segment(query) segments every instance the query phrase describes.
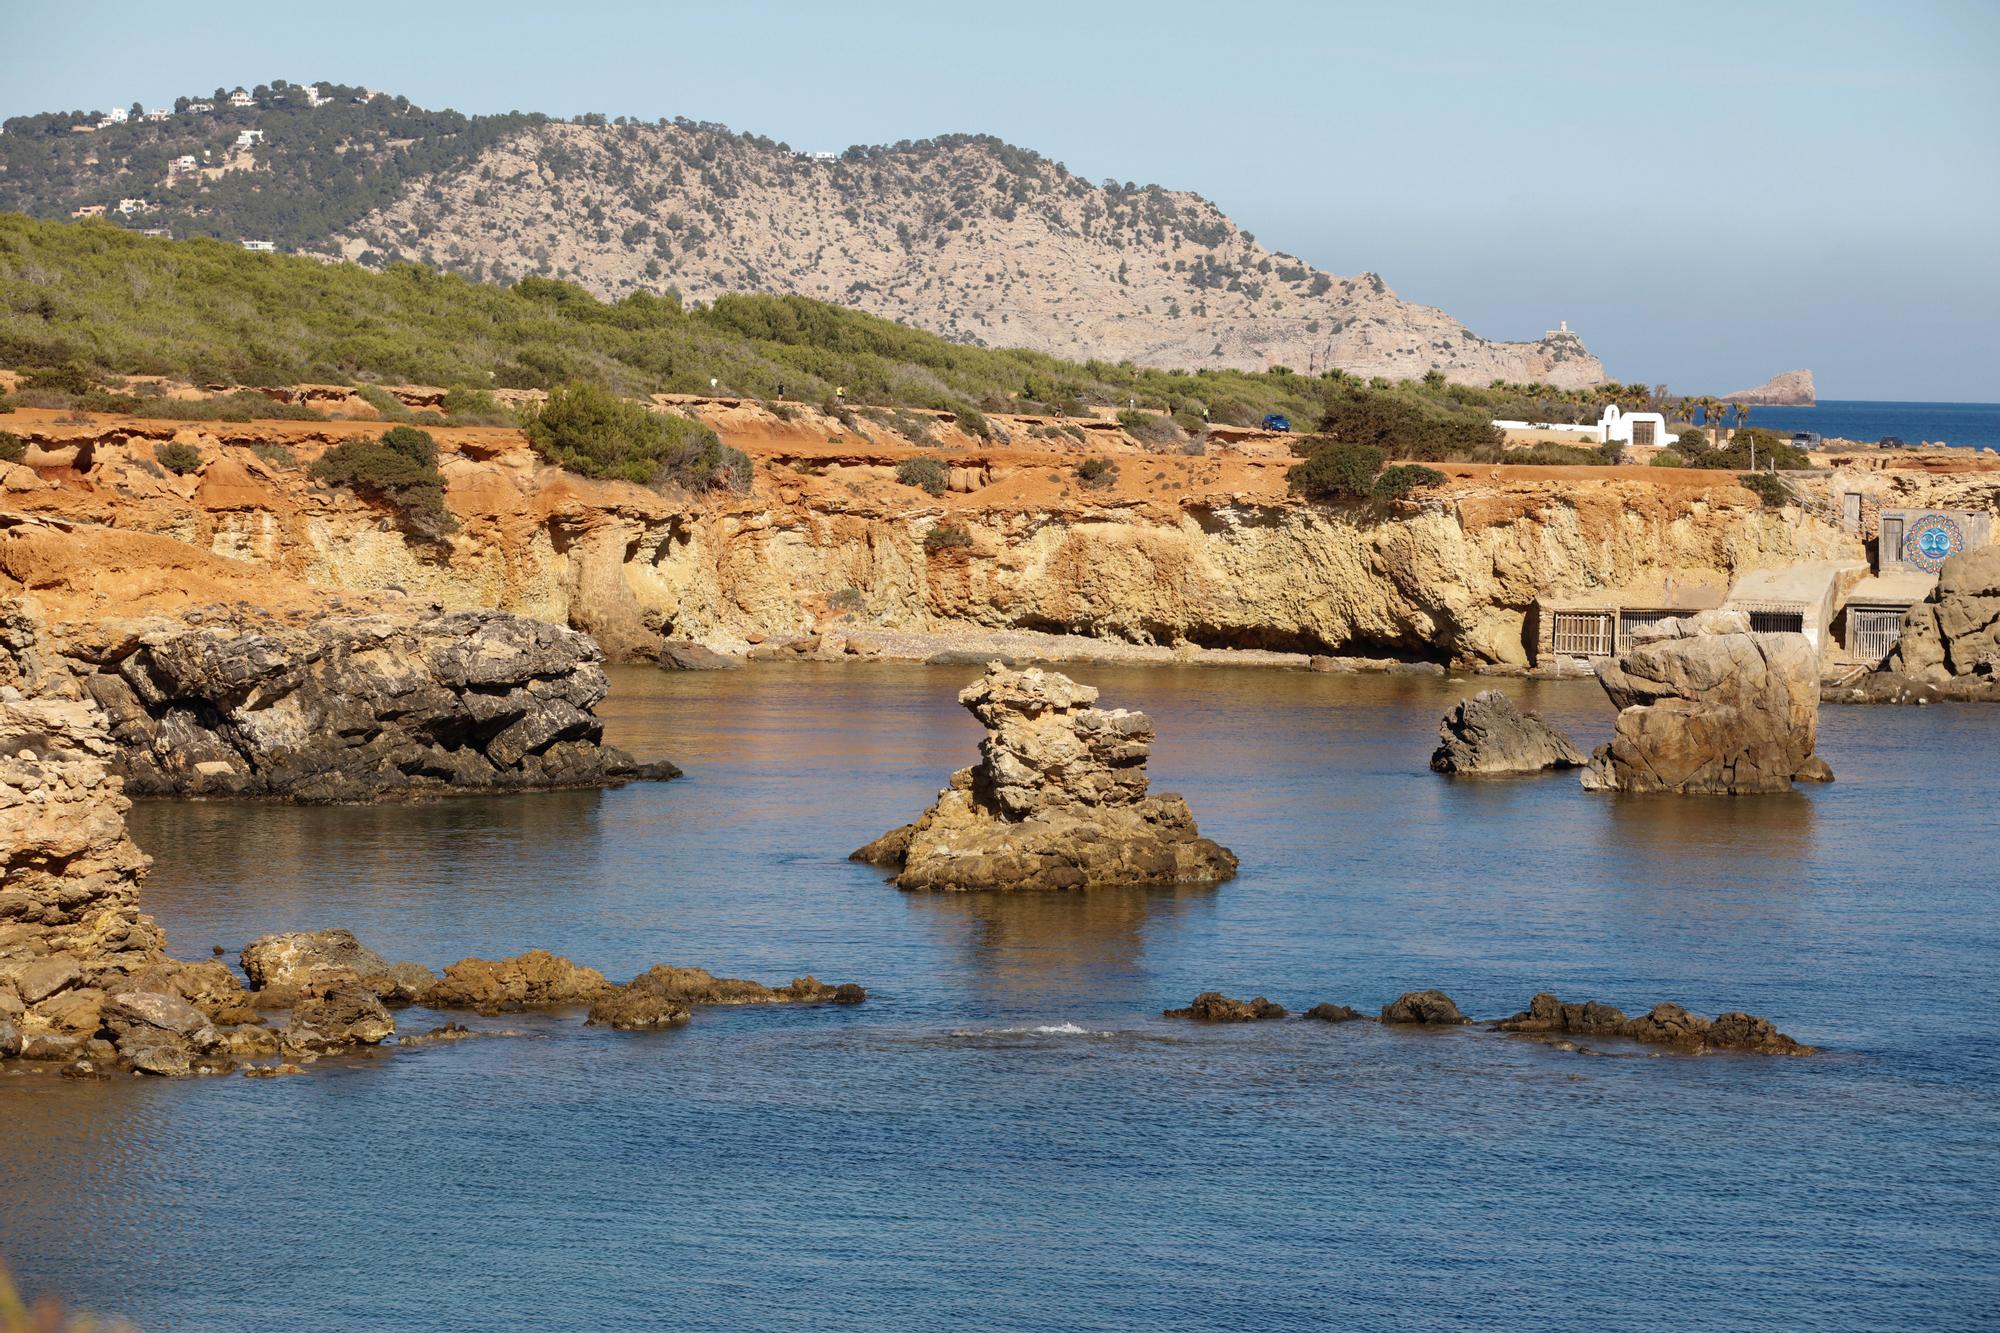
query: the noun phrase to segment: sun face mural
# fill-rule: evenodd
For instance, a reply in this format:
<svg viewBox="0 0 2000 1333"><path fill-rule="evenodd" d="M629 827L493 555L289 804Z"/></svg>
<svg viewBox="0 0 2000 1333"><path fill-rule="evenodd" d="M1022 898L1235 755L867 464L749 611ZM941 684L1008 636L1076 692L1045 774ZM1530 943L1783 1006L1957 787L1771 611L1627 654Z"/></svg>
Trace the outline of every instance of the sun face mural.
<svg viewBox="0 0 2000 1333"><path fill-rule="evenodd" d="M1965 536L1957 520L1945 515L1934 514L1924 516L1911 525L1905 536L1902 555L1905 561L1928 572L1937 573L1947 559L1965 549Z"/></svg>

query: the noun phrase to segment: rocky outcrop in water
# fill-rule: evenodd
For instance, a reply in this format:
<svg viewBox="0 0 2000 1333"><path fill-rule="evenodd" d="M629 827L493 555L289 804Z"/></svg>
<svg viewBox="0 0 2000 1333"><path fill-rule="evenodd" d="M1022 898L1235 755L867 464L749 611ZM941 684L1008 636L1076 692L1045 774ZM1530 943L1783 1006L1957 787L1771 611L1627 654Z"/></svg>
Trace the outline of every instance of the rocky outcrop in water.
<svg viewBox="0 0 2000 1333"><path fill-rule="evenodd" d="M828 985L809 975L775 988L753 981L735 978L718 978L704 969L658 965L594 1001L586 1022L628 1031L674 1026L687 1021L693 1007L768 1004L858 1004L867 1000L865 989L853 984Z"/></svg>
<svg viewBox="0 0 2000 1333"><path fill-rule="evenodd" d="M1584 766L1586 759L1568 737L1536 715L1523 712L1507 693L1491 688L1461 702L1440 723L1440 744L1431 756L1430 767L1438 773L1489 776L1530 774L1552 769Z"/></svg>
<svg viewBox="0 0 2000 1333"><path fill-rule="evenodd" d="M1286 1008L1260 996L1246 1002L1212 991L1199 994L1186 1008L1163 1010L1164 1017L1212 1023L1232 1023L1281 1019L1287 1016Z"/></svg>
<svg viewBox="0 0 2000 1333"><path fill-rule="evenodd" d="M1793 406L1814 406L1816 402L1816 388L1812 373L1808 368L1778 373L1757 387L1722 395L1722 401L1747 405Z"/></svg>
<svg viewBox="0 0 2000 1333"><path fill-rule="evenodd" d="M1380 1021L1385 1024L1442 1026L1466 1024L1470 1022L1448 995L1437 989L1404 993L1381 1010Z"/></svg>
<svg viewBox="0 0 2000 1333"><path fill-rule="evenodd" d="M1878 697L1891 698L1892 682L1907 682L1924 689L1922 697L2000 702L2000 546L1987 546L1952 556L1943 564L1936 587L1926 601L1911 607L1904 619L1900 638L1874 691Z"/></svg>
<svg viewBox="0 0 2000 1333"><path fill-rule="evenodd" d="M1634 647L1598 668L1598 679L1619 711L1614 738L1595 752L1581 779L1586 789L1695 794L1741 794L1786 791L1802 772L1821 781L1832 777L1823 762L1810 768L1816 737L1819 696L1819 662L1802 634L1750 633L1747 616L1735 611L1719 611L1663 621L1634 635Z"/></svg>
<svg viewBox="0 0 2000 1333"><path fill-rule="evenodd" d="M1178 795L1149 795L1146 765L1154 727L1143 713L1095 708L1098 691L1059 674L1034 668L1016 671L996 663L958 698L987 728L978 765L953 774L949 786L915 823L893 831L853 854L855 859L897 868L897 886L911 890L1066 890L1105 886L1216 883L1235 874L1234 854L1200 835L1185 803Z"/></svg>
<svg viewBox="0 0 2000 1333"><path fill-rule="evenodd" d="M419 964L408 962L390 963L358 941L351 931L336 928L312 932L296 932L263 936L244 947L240 962L261 1007L289 1007L309 992L324 991L345 983L357 984L387 1003L408 1004L425 1002L438 982L437 976Z"/></svg>
<svg viewBox="0 0 2000 1333"><path fill-rule="evenodd" d="M1674 1003L1657 1004L1645 1015L1631 1019L1617 1008L1596 1002L1564 1002L1551 993L1535 994L1528 1009L1494 1025L1497 1031L1543 1036L1577 1036L1622 1038L1642 1043L1669 1046L1684 1052L1733 1051L1762 1054L1809 1055L1815 1050L1778 1031L1769 1020L1739 1011L1724 1012L1711 1021Z"/></svg>
<svg viewBox="0 0 2000 1333"><path fill-rule="evenodd" d="M1358 1021L1368 1021L1370 1016L1348 1006L1331 1002L1321 1002L1305 1012L1303 1017L1310 1020L1328 1023L1342 1023Z"/></svg>
<svg viewBox="0 0 2000 1333"><path fill-rule="evenodd" d="M275 797L308 802L368 800L433 792L593 786L676 774L671 765L641 765L602 740L602 724L593 711L608 690L600 654L587 635L503 612L430 613L415 617L327 614L299 624L252 612L219 610L135 621L105 621L69 632L59 650L84 692L104 710L129 790L144 794Z"/></svg>

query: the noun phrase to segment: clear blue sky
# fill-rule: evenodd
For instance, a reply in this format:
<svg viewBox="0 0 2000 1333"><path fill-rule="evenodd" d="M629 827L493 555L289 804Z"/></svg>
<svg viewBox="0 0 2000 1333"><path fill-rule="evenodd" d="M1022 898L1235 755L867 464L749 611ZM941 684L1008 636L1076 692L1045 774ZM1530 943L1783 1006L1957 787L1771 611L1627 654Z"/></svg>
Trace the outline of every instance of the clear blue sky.
<svg viewBox="0 0 2000 1333"><path fill-rule="evenodd" d="M1666 382L1679 391L1727 391L1797 366L1815 370L1823 397L2000 400L2000 3L1590 4L1039 3L565 3L49 4L0 0L0 113L104 108L280 78L368 84L434 107L712 119L815 150L958 131L991 133L1060 160L1087 177L1153 181L1206 194L1265 242L1340 274L1376 270L1404 297L1442 306L1488 337L1530 337L1566 317L1619 378Z"/></svg>

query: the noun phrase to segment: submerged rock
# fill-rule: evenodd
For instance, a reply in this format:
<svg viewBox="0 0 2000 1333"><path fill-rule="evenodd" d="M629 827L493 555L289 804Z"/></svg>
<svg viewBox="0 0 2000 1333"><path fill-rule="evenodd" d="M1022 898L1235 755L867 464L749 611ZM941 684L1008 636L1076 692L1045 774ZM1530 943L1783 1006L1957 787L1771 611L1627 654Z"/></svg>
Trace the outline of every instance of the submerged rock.
<svg viewBox="0 0 2000 1333"><path fill-rule="evenodd" d="M1725 1012L1712 1021L1673 1003L1659 1003L1641 1017L1629 1018L1618 1008L1592 1001L1584 1003L1565 1002L1546 992L1532 998L1528 1009L1493 1025L1496 1031L1537 1035L1616 1037L1647 1044L1668 1046L1689 1053L1724 1050L1766 1054L1809 1055L1815 1050L1778 1031L1769 1020L1738 1011Z"/></svg>
<svg viewBox="0 0 2000 1333"><path fill-rule="evenodd" d="M1328 1002L1319 1004L1304 1013L1303 1018L1328 1023L1342 1023L1356 1021L1370 1021L1370 1016L1348 1006Z"/></svg>
<svg viewBox="0 0 2000 1333"><path fill-rule="evenodd" d="M958 698L988 728L978 765L953 774L948 787L916 823L892 831L853 854L855 859L897 868L897 886L911 890L1061 890L1120 885L1210 884L1233 876L1238 861L1230 851L1201 836L1184 801L1176 795L1150 795L1145 768L1154 729L1144 713L1094 708L1097 692L1060 674L1033 668L1016 671L996 663Z"/></svg>
<svg viewBox="0 0 2000 1333"><path fill-rule="evenodd" d="M743 665L740 661L689 640L669 640L660 647L660 664L663 668L675 670L704 671L736 669Z"/></svg>
<svg viewBox="0 0 2000 1333"><path fill-rule="evenodd" d="M1661 791L1691 794L1747 794L1790 790L1794 775L1809 770L1822 782L1832 775L1823 763L1808 770L1816 739L1819 687L1818 661L1802 634L1750 632L1743 612L1725 611L1663 621L1635 634L1635 647L1598 669L1599 681L1620 711L1613 740L1596 751L1581 781L1590 790Z"/></svg>
<svg viewBox="0 0 2000 1333"><path fill-rule="evenodd" d="M1383 1008L1380 1014L1380 1021L1386 1024L1419 1025L1461 1025L1470 1021L1449 997L1437 989L1405 993Z"/></svg>
<svg viewBox="0 0 2000 1333"><path fill-rule="evenodd" d="M719 978L704 969L658 965L594 1001L586 1023L628 1030L651 1029L686 1023L694 1006L796 1003L801 1004L854 1004L866 1001L866 990L855 984L828 985L809 975L775 988L753 981L735 978Z"/></svg>
<svg viewBox="0 0 2000 1333"><path fill-rule="evenodd" d="M1585 765L1586 758L1568 738L1535 714L1524 713L1507 693L1491 688L1459 703L1440 723L1440 744L1430 758L1430 767L1439 773L1473 775L1517 775Z"/></svg>
<svg viewBox="0 0 2000 1333"><path fill-rule="evenodd" d="M1239 1000L1212 991L1199 994L1187 1008L1164 1010L1162 1016L1214 1023L1231 1023L1282 1019L1288 1015L1285 1008L1260 996L1248 1001Z"/></svg>

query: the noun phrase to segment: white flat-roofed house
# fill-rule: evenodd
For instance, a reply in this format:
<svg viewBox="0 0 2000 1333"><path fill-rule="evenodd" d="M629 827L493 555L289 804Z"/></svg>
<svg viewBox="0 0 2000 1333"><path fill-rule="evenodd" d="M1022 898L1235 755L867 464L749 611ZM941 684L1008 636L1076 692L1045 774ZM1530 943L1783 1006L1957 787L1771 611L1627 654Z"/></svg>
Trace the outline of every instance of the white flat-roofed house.
<svg viewBox="0 0 2000 1333"><path fill-rule="evenodd" d="M246 239L241 241L241 247L247 251L266 253L275 252L277 248L274 242L269 240L254 240Z"/></svg>
<svg viewBox="0 0 2000 1333"><path fill-rule="evenodd" d="M158 205L148 200L141 198L121 198L117 205L117 213L127 216L157 211Z"/></svg>
<svg viewBox="0 0 2000 1333"><path fill-rule="evenodd" d="M100 128L125 123L129 120L129 111L122 108L115 108L101 116L98 123Z"/></svg>
<svg viewBox="0 0 2000 1333"><path fill-rule="evenodd" d="M1495 419L1491 424L1503 430L1531 430L1573 434L1598 445L1613 443L1642 447L1671 445L1679 440L1678 434L1668 434L1664 414L1652 412L1626 412L1615 404L1607 404L1598 422L1591 424L1534 422Z"/></svg>
<svg viewBox="0 0 2000 1333"><path fill-rule="evenodd" d="M245 90L239 87L229 95L228 104L233 108L250 108L255 106L255 99Z"/></svg>
<svg viewBox="0 0 2000 1333"><path fill-rule="evenodd" d="M239 148L249 148L261 144L265 137L265 131L258 129L246 129L240 131L235 141L235 146Z"/></svg>
<svg viewBox="0 0 2000 1333"><path fill-rule="evenodd" d="M191 101L185 109L187 114L197 114L212 113L215 109L213 103L208 101Z"/></svg>

